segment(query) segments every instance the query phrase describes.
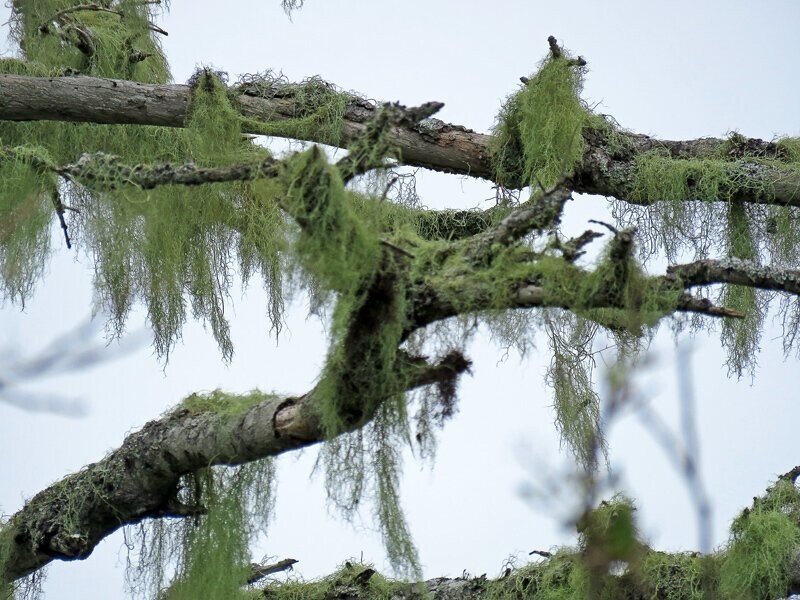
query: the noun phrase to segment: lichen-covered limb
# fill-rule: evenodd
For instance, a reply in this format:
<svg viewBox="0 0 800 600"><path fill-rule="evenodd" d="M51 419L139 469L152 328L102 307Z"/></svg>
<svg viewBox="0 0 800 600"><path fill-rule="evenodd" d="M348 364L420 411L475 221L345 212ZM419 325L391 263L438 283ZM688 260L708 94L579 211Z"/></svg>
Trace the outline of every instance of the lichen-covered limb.
<svg viewBox="0 0 800 600"><path fill-rule="evenodd" d="M181 476L212 465L235 465L282 453L322 441L325 437L318 416L318 401L313 390L303 396L282 398L262 394L252 395L253 404L231 411L198 410L188 404L179 406L165 417L148 423L141 430L127 436L121 446L102 459L48 487L29 500L22 509L12 516L1 532L11 537L10 545L1 540L9 552L1 579L16 580L44 566L53 560L85 559L102 539L124 525L137 523L147 518L184 517L202 513L202 507L186 507L175 501ZM454 377L468 369L470 364L461 356L449 356L434 364L426 364L422 358L402 354L399 363L407 372L408 389ZM372 415L362 415L367 421Z"/></svg>
<svg viewBox="0 0 800 600"><path fill-rule="evenodd" d="M667 268L668 275L679 279L687 286L708 285L717 283L732 284L800 295L800 271L793 269L786 269L756 264L752 262L733 257L716 260L706 259L680 265L673 265Z"/></svg>
<svg viewBox="0 0 800 600"><path fill-rule="evenodd" d="M180 165L162 164L152 166L144 165L131 166L121 163L118 157L101 153L83 154L76 163L54 167L55 171L61 175L95 189L112 189L120 187L121 183L137 186L142 189L153 189L160 186L173 185L193 186L236 181L249 181L263 177L269 178L277 176L279 161L268 157L258 164L238 164L222 167L198 167L193 162Z"/></svg>
<svg viewBox="0 0 800 600"><path fill-rule="evenodd" d="M571 198L571 190L565 183L549 191L545 191L540 195L536 195L515 209L496 225L477 235L471 243L486 250L495 244L507 245L522 238L533 231L541 231L552 228L560 220L566 201Z"/></svg>
<svg viewBox="0 0 800 600"><path fill-rule="evenodd" d="M213 168L199 167L191 163L181 165L131 166L121 164L116 157L99 153L83 156L74 164L50 167L62 175L95 188L117 187L122 183L148 189L166 185L197 185L278 177L286 162L268 158L257 164L241 164ZM496 246L507 246L535 230L542 230L557 222L571 193L569 185L562 185L552 190L533 197L512 211L495 225L490 225L481 213L465 211L467 217L461 230L453 232L453 239L464 238L466 256L473 258L490 254ZM680 287L726 283L800 294L800 274L793 270L756 265L735 257L717 260L703 260L683 265L674 265L669 268L667 279L673 283L680 278ZM573 300L547 298L538 284L511 282L519 288L512 296L518 306L558 306L569 309L578 307ZM716 316L741 317L738 311L713 306L706 301L684 293L675 306L674 310L695 312ZM633 232L623 231L616 234L609 248L611 259L623 263L627 260L633 244ZM609 307L607 295L596 289L591 302L584 307L595 308ZM420 218L440 221L447 216L446 212L420 211ZM282 206L303 225L303 219L296 208L282 201ZM489 288L484 294L479 287L473 293L490 298L496 291ZM468 288L475 287L465 281L451 282L447 284ZM451 307L441 311L447 315L453 314ZM479 301L477 307L490 308ZM567 262L571 261L571 256L564 256Z"/></svg>
<svg viewBox="0 0 800 600"><path fill-rule="evenodd" d="M704 138L686 141L670 141L620 131L611 146L606 133L589 128L583 133L587 146L583 161L574 175L574 191L615 197L634 204L648 204L664 198L648 197L634 190L637 157L654 152L676 160L723 158L729 162L739 183L727 197L717 199L780 205L800 206L800 170L759 162L760 158L781 158L776 143L738 136L732 145L730 139ZM184 127L192 90L187 85L157 85L80 76L45 78L0 74L0 120L53 120L115 124L132 124ZM494 180L494 171L490 157L491 136L435 119L426 119L417 124L410 122L400 123L390 131L388 141L398 152L402 164ZM283 121L296 118L299 108L290 95L282 95L277 85L271 95L253 95L243 88L239 89L235 104L245 119L244 132L259 133L258 122ZM346 105L341 125L340 144L345 147L364 133L378 107L353 95ZM313 128L305 132L307 141L325 142Z"/></svg>

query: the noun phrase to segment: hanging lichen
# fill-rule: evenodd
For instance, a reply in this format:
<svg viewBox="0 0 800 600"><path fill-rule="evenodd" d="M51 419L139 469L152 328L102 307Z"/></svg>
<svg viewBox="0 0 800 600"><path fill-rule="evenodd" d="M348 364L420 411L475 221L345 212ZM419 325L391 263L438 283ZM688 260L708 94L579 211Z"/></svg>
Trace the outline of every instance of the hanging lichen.
<svg viewBox="0 0 800 600"><path fill-rule="evenodd" d="M542 186L549 188L562 178L569 176L582 159L585 146L582 134L588 119L588 112L579 97L582 88L583 68L564 57L546 59L536 74L525 83L523 89L508 99L501 109L490 149L497 183L506 187Z"/></svg>
<svg viewBox="0 0 800 600"><path fill-rule="evenodd" d="M263 273L271 298L269 313L275 328L279 331L283 309L283 295L280 252L285 249L283 221L275 204L275 190L257 182L245 184L219 184L191 189L178 186L146 191L116 185L115 172L98 164L94 191L75 184L65 187L63 201L73 209L66 214L72 237L95 255L97 299L111 315L115 329L121 332L133 304L144 299L155 335L155 346L159 356L167 357L189 313L208 322L226 358L233 353L224 303L233 278L232 258L238 253L245 277L257 269ZM201 164L212 166L234 162L263 160L267 152L241 139L239 115L231 108L221 83L214 74L204 71L197 76L186 129L130 126L102 126L45 122L0 124L0 135L4 144L16 145L25 140L37 140L46 147L57 164L75 161L75 148L117 154L129 163L161 161L179 163L191 157ZM21 290L20 276L6 270L3 279L4 287L15 286ZM55 211L41 212L40 229L44 233ZM37 275L34 269L16 269L23 274L28 273L28 289ZM46 254L30 252L27 260L43 260ZM239 212L243 207L250 219L240 219Z"/></svg>
<svg viewBox="0 0 800 600"><path fill-rule="evenodd" d="M236 486L226 486L219 490L210 475L206 475L207 480L200 485L201 493L207 512L190 531L185 542L182 568L177 577L162 597L166 600L193 600L201 597L210 600L228 600L236 598L246 598L243 588L249 575L249 557L245 522L246 518L240 498L235 492ZM195 478L204 478L204 473L198 473Z"/></svg>
<svg viewBox="0 0 800 600"><path fill-rule="evenodd" d="M199 597L212 599L247 598L245 586L250 575L250 560L248 548L254 537L265 532L274 507L276 474L274 460L267 458L237 467L218 467L200 471L184 478L178 500L188 507L195 507L199 510L198 517L170 523L158 520L143 526L133 535L137 542L136 556L132 561L129 556L128 581L132 592L173 600ZM168 585L169 575L174 570L176 575Z"/></svg>
<svg viewBox="0 0 800 600"><path fill-rule="evenodd" d="M365 496L372 498L374 516L386 550L389 561L395 573L415 581L421 577L421 566L418 554L401 506L399 486L402 467L402 452L405 446L410 445L410 433L403 403L402 414L396 413L404 398L400 395L397 402L389 401L379 407L372 421L363 428L327 441L320 452L318 465L324 469L326 491L333 506L349 521L364 503Z"/></svg>
<svg viewBox="0 0 800 600"><path fill-rule="evenodd" d="M552 358L546 374L546 381L553 391L556 426L562 438L580 466L591 472L599 469L598 459L602 458L607 461L607 443L600 423L600 399L594 388L592 376L594 365L593 343L597 329L596 324L568 313L552 313L545 321Z"/></svg>
<svg viewBox="0 0 800 600"><path fill-rule="evenodd" d="M759 300L759 291L755 288L731 285L722 290L720 301L723 305L738 310L744 315L744 319L728 319L723 321L721 335L722 345L728 349L728 363L729 371L741 377L744 371L749 371L754 376L756 366L763 321L766 311L765 303ZM729 207L727 235L728 239L728 256L758 262L757 250L749 223L751 219L744 205L738 202L730 202Z"/></svg>
<svg viewBox="0 0 800 600"><path fill-rule="evenodd" d="M252 96L273 99L290 99L293 107L291 116L276 113L263 115L257 120L251 119L245 121L249 131L264 135L303 140L312 138L322 143L338 146L342 144L342 132L343 120L348 102L354 97L336 89L333 85L318 77L311 77L299 83L290 83L284 76L268 71L264 73L243 76L236 87L238 92Z"/></svg>
<svg viewBox="0 0 800 600"><path fill-rule="evenodd" d="M48 160L46 153L40 148L25 146L12 153L0 153L0 298L7 298L23 304L30 297L33 287L42 274L49 257L50 247L50 222L55 209L54 204L59 202L56 178L51 174L45 174L31 162Z"/></svg>
<svg viewBox="0 0 800 600"><path fill-rule="evenodd" d="M125 0L115 3L113 9L95 4L80 5L70 0L17 0L12 5L12 36L19 44L25 60L50 68L68 69L82 74L154 83L166 83L170 78L168 65L158 42L152 21L157 8L153 3Z"/></svg>
<svg viewBox="0 0 800 600"><path fill-rule="evenodd" d="M731 543L723 557L720 574L720 590L723 597L735 599L756 598L779 598L785 596L791 579L791 572L800 548L800 491L789 481L780 480L763 498L755 498L753 507L744 511L731 525Z"/></svg>

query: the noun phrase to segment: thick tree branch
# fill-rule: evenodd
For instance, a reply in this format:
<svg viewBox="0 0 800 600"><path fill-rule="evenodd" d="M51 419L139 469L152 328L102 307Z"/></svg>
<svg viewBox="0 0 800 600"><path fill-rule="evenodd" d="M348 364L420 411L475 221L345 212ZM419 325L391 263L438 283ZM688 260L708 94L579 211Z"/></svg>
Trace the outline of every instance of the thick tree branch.
<svg viewBox="0 0 800 600"><path fill-rule="evenodd" d="M181 476L212 465L236 465L322 442L324 435L318 415L318 400L313 390L301 397L277 398L265 395L264 400L237 414L218 412L197 412L181 405L161 419L149 422L141 430L127 436L121 446L101 460L43 490L26 503L3 528L3 534L11 537L5 572L0 578L15 580L44 566L54 559L71 560L87 558L102 539L124 525L137 523L147 518L178 517L197 514L197 510L185 507L177 511L176 497ZM423 363L421 358L401 354L400 364L408 370L408 390L455 377L469 368L469 363L461 356L449 356L434 364ZM360 425L372 415L363 415Z"/></svg>
<svg viewBox="0 0 800 600"><path fill-rule="evenodd" d="M715 260L710 259L700 260L686 264L669 266L667 270L668 276L680 279L686 287L700 285L707 285L719 283L732 284L800 295L800 271L792 269L784 269L761 265L734 257Z"/></svg>
<svg viewBox="0 0 800 600"><path fill-rule="evenodd" d="M631 182L637 156L655 150L677 159L718 157L733 151L731 167L738 177L745 177L753 182L753 186L742 186L726 199L765 204L800 206L800 171L757 162L758 157L781 157L777 144L761 140L739 137L735 145L724 139L708 138L686 141L661 140L642 135L620 132L616 145L625 151L611 151L602 131L587 131L584 136L588 145L584 161L574 176L574 191L615 197L635 204L648 204L657 199L636 198ZM182 127L186 120L191 91L187 85L156 85L79 76L72 77L40 78L0 74L0 120L52 120L114 124L132 124ZM392 128L387 140L398 152L402 164L490 179L494 172L490 159L489 147L491 136L429 118L415 124L409 121ZM297 116L298 108L290 96L279 94L279 85L272 97L256 96L240 92L235 103L245 118L265 121L286 120ZM346 146L362 135L377 109L375 105L353 95L347 105L341 132L341 144ZM321 141L311 132L309 141Z"/></svg>

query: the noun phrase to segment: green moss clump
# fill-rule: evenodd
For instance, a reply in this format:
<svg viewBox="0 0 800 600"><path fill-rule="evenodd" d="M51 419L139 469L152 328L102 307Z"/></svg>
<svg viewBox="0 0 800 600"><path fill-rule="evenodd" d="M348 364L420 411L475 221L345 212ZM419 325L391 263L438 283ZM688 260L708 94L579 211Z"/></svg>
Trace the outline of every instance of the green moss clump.
<svg viewBox="0 0 800 600"><path fill-rule="evenodd" d="M717 566L711 557L704 557L694 553L676 553L672 554L650 551L645 554L640 565L642 585L648 597L657 598L665 600L704 600L708 597L707 592L709 588L714 589L718 583L715 576Z"/></svg>
<svg viewBox="0 0 800 600"><path fill-rule="evenodd" d="M577 524L578 531L581 535L581 544L587 556L587 561L594 566L608 567L613 561L638 561L642 546L638 539L637 527L634 516L635 509L632 500L618 493L610 501L602 501L598 507L584 516Z"/></svg>
<svg viewBox="0 0 800 600"><path fill-rule="evenodd" d="M277 398L277 396L256 390L251 391L244 394L231 394L218 389L205 394L193 393L182 400L179 409L185 409L193 413L198 414L207 412L212 413L232 415L241 413L256 405L268 400Z"/></svg>
<svg viewBox="0 0 800 600"><path fill-rule="evenodd" d="M587 598L588 586L588 573L584 566L580 554L565 548L538 563L534 563L514 571L509 577L485 582L487 600L515 600L521 598L536 600L582 600Z"/></svg>
<svg viewBox="0 0 800 600"><path fill-rule="evenodd" d="M800 492L791 481L781 480L770 489L764 497L755 499L752 507L743 511L732 523L730 544L722 558L720 577L720 590L724 598L778 598L786 595L800 545Z"/></svg>
<svg viewBox="0 0 800 600"><path fill-rule="evenodd" d="M5 572L6 563L13 548L13 531L7 522L0 522L0 600L13 600L14 596L14 584L6 579Z"/></svg>
<svg viewBox="0 0 800 600"><path fill-rule="evenodd" d="M590 116L579 97L582 87L583 68L576 66L566 57L546 60L535 75L524 85L523 89L508 99L500 111L490 150L498 184L508 187L543 186L548 189L560 179L569 175L582 160L585 146L582 134Z"/></svg>
<svg viewBox="0 0 800 600"><path fill-rule="evenodd" d="M51 68L64 69L89 75L155 83L166 83L171 79L167 62L151 25L154 14L152 5L132 0L124 0L114 4L114 13L90 9L74 10L76 4L70 0L26 0L14 3L12 10L12 34L22 49L25 60Z"/></svg>
<svg viewBox="0 0 800 600"><path fill-rule="evenodd" d="M777 145L779 154L779 158L789 163L800 164L800 138L796 137L785 137L777 140Z"/></svg>
<svg viewBox="0 0 800 600"><path fill-rule="evenodd" d="M723 560L720 573L721 581L720 588L724 598L779 598L786 594L790 581L790 570L800 547L800 530L787 516L774 512L750 513L734 535L732 543Z"/></svg>
<svg viewBox="0 0 800 600"><path fill-rule="evenodd" d="M62 67L50 67L37 63L14 58L4 57L0 59L0 74L21 75L25 76L46 77L57 77L65 74L65 69Z"/></svg>
<svg viewBox="0 0 800 600"><path fill-rule="evenodd" d="M331 84L318 77L311 77L300 83L294 84L288 83L285 78L270 72L244 77L237 86L240 91L246 94L268 98L287 98L292 101L293 113L291 117L275 114L258 120L250 119L246 120L248 130L259 134L301 140L308 140L312 138L318 142L337 146L341 146L343 119L351 96L338 90Z"/></svg>
<svg viewBox="0 0 800 600"><path fill-rule="evenodd" d="M345 598L356 592L375 600L389 600L395 597L398 591L410 588L413 584L391 580L374 571L373 565L348 562L331 575L316 581L289 581L282 583L270 584L258 595L273 600L327 600L333 598ZM368 595L364 595L364 590L368 590Z"/></svg>

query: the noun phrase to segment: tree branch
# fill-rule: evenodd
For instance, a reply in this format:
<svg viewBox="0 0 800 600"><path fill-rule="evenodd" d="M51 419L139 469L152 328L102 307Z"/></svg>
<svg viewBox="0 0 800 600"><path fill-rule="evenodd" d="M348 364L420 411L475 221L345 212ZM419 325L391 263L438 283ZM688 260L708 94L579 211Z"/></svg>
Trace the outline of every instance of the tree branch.
<svg viewBox="0 0 800 600"><path fill-rule="evenodd" d="M784 269L761 265L734 257L730 257L717 260L710 259L700 260L686 264L668 266L667 271L668 277L679 278L685 287L721 283L732 284L800 295L800 271L793 269Z"/></svg>
<svg viewBox="0 0 800 600"><path fill-rule="evenodd" d="M662 140L621 131L615 145L624 148L623 152L611 151L603 133L589 130L583 134L588 146L583 163L574 175L573 191L615 197L631 203L646 205L658 199L637 197L631 183L637 156L654 150L675 159L718 158L727 154L738 162L731 164L737 175L752 182L753 186L741 186L728 197L719 199L778 205L800 206L800 170L759 163L758 157L781 157L777 144L740 136L735 141L713 138L684 141ZM191 91L187 85L156 85L81 76L42 78L0 74L0 120L52 120L114 124L131 124L182 127L186 120ZM398 150L402 164L490 179L494 176L489 149L492 136L478 133L464 127L429 118L415 124L407 121L389 131L388 143ZM295 118L299 109L290 97L280 95L280 85L271 96L256 96L241 92L235 98L236 106L245 118L266 121L277 121ZM341 144L346 147L363 133L379 107L353 95L347 103L341 130ZM312 130L307 141L319 141Z"/></svg>
<svg viewBox="0 0 800 600"><path fill-rule="evenodd" d="M313 390L300 397L276 398L265 394L263 400L236 414L195 410L181 405L163 418L147 423L141 430L127 436L120 447L98 461L50 486L29 500L3 528L2 534L11 537L1 579L16 580L44 566L55 559L70 560L87 558L103 538L125 525L163 516L182 517L198 514L198 509L177 504L176 497L181 476L212 465L236 465L300 448L323 441L324 437L318 414L319 401ZM422 358L401 354L399 363L409 372L408 389L436 383L465 372L470 364L462 357L449 356L434 364L423 363ZM373 416L364 415L364 422Z"/></svg>

